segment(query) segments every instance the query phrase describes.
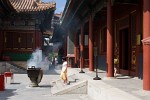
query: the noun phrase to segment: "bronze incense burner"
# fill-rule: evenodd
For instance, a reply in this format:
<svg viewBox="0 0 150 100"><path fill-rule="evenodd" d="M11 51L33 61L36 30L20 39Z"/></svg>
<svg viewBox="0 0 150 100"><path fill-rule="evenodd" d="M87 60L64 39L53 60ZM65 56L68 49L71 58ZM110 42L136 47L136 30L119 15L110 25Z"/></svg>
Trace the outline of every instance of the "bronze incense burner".
<svg viewBox="0 0 150 100"><path fill-rule="evenodd" d="M39 85L38 84L40 83L43 76L43 70L42 72L41 68L35 68L35 66L31 66L33 67L27 69L27 73L29 78L30 78L31 82L30 86L33 87L38 87Z"/></svg>

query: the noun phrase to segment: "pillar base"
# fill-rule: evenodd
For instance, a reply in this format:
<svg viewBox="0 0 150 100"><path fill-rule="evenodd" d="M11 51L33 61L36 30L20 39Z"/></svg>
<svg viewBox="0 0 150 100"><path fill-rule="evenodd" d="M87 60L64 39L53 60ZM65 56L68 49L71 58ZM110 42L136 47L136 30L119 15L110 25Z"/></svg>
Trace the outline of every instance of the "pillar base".
<svg viewBox="0 0 150 100"><path fill-rule="evenodd" d="M85 73L81 68L81 71L78 73Z"/></svg>
<svg viewBox="0 0 150 100"><path fill-rule="evenodd" d="M112 80L116 79L116 77L104 77L103 80Z"/></svg>
<svg viewBox="0 0 150 100"><path fill-rule="evenodd" d="M101 80L101 78L97 76L94 78L92 79L94 80Z"/></svg>

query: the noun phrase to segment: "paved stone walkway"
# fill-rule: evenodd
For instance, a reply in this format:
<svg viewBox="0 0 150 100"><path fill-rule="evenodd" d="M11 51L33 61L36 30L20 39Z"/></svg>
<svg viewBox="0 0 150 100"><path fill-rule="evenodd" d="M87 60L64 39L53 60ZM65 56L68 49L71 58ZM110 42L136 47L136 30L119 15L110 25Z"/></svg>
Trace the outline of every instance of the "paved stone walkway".
<svg viewBox="0 0 150 100"><path fill-rule="evenodd" d="M150 91L147 91L143 90L143 80L136 78L138 77L133 77L121 75L117 74L116 78L107 78L106 76L106 72L101 70L98 70L98 76L102 79L101 81L109 85L121 90L126 92L136 97L137 97L142 100L150 100ZM96 77L96 73L94 72L92 72L88 71L88 68L82 70L85 71L85 74L93 78ZM76 68L72 70L76 70L78 73L80 70L79 68Z"/></svg>
<svg viewBox="0 0 150 100"><path fill-rule="evenodd" d="M55 68L51 68L50 71L44 71L44 75L42 80L38 87L33 88L29 87L30 81L27 75L28 74L14 74L14 83L12 84L9 83L9 81L8 79L8 83L6 83L5 91L0 91L0 100L93 100L87 95L83 94L79 94L75 95L76 94L62 95L52 95L51 92L51 87L50 83L55 80L59 79L59 74L61 70L61 66L56 66ZM98 70L98 76L101 77L103 82L121 90L126 92L139 98L142 100L150 100L150 91L144 91L142 88L142 80L141 80L136 77L123 76L119 75L115 78L117 79L107 79L106 76L106 72L104 71ZM84 69L82 70L86 72L85 73L83 73L93 78L96 76L95 72L91 72L87 70L89 69ZM78 68L69 68L68 73L68 74L79 73L80 69Z"/></svg>
<svg viewBox="0 0 150 100"><path fill-rule="evenodd" d="M11 85L10 82L9 84L10 80L8 77L7 82L5 85L5 91L0 91L0 100L92 100L85 94L76 94L62 95L58 95L56 96L51 94L51 87L50 83L55 80L60 78L59 77L60 69L61 69L60 66L56 66L58 67L54 69L53 68L49 71L44 71L44 74L42 80L39 85L39 87L29 87L30 81L27 75L28 74L14 74L14 81Z"/></svg>

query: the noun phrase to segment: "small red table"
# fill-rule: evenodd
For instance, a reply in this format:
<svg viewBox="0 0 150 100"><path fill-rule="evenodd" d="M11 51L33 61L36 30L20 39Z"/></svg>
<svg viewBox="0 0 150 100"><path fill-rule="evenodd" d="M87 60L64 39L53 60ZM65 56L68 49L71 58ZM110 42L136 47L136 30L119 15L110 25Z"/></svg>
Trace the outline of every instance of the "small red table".
<svg viewBox="0 0 150 100"><path fill-rule="evenodd" d="M4 75L6 79L6 84L7 82L7 77L10 77L13 82L13 73L11 72L5 72Z"/></svg>

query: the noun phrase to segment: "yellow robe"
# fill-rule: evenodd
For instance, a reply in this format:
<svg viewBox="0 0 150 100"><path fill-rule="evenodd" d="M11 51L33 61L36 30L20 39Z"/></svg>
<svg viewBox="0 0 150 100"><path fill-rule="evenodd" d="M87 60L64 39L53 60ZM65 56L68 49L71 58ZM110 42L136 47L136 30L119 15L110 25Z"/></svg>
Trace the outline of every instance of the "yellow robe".
<svg viewBox="0 0 150 100"><path fill-rule="evenodd" d="M62 71L61 72L60 77L62 80L66 80L67 78L67 62L64 62L62 67Z"/></svg>
<svg viewBox="0 0 150 100"><path fill-rule="evenodd" d="M67 68L65 71L61 71L60 77L62 80L66 80L67 78Z"/></svg>

